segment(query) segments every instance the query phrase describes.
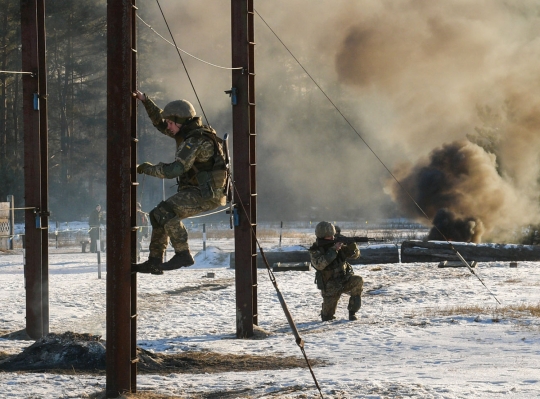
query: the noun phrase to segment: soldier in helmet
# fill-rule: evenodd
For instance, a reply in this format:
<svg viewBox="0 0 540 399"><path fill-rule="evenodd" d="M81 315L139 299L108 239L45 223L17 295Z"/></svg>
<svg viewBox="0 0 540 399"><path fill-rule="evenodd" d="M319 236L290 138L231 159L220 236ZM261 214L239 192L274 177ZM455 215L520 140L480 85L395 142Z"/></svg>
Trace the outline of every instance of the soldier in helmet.
<svg viewBox="0 0 540 399"><path fill-rule="evenodd" d="M162 110L143 93L137 90L132 94L142 102L154 126L162 133L174 139L176 143L175 160L169 164L161 162L156 165L146 162L137 166L137 172L164 179L177 179L178 189L176 194L158 204L149 214L152 231L148 261L133 265L132 270L136 272L158 274L163 274L163 270L172 270L193 265L194 261L188 246L188 235L182 219L212 210L226 203L224 189L227 177L222 141L211 127L203 125L200 117L198 117L191 103L185 100L177 100L169 103ZM169 239L175 251L175 255L166 264L162 261Z"/></svg>
<svg viewBox="0 0 540 399"><path fill-rule="evenodd" d="M349 320L357 320L356 312L361 308L361 295L363 287L363 280L361 276L354 275L353 269L346 259L350 258L354 259L360 257L360 252L357 247L356 243L346 244L339 242L339 237L336 237L336 229L331 223L323 221L317 224L315 231L317 240L309 249L312 264L316 270L316 283L321 292L323 299L321 314L322 321L326 321L335 319L334 315L337 307L338 302L342 294L346 293L350 295L348 307L349 315Z"/></svg>

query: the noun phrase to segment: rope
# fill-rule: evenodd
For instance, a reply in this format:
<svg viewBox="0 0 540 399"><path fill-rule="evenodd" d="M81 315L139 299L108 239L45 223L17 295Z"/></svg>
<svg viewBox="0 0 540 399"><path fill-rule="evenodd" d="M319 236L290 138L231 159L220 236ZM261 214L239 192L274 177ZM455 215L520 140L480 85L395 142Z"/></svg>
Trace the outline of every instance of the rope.
<svg viewBox="0 0 540 399"><path fill-rule="evenodd" d="M195 88L186 66L182 57L180 53L179 48L176 44L174 37L165 16L163 11L159 2L159 0L156 0L156 1L161 13L168 30L172 40L176 49L183 66L185 71L193 90L198 102L205 119L206 119L207 125L211 125L210 124L204 110L201 102Z"/></svg>
<svg viewBox="0 0 540 399"><path fill-rule="evenodd" d="M336 110L350 127L363 142L366 146L394 180L410 199L430 224L431 220L418 203L396 177L352 124L341 111L337 106L296 57L264 19L257 10L254 10L256 14L260 17L263 22L279 41L308 76ZM500 305L501 303L497 298L485 284L481 278L477 275L466 260L461 255L444 234L439 229L436 225L432 225L441 235L448 244L449 244L450 248L473 275L475 275L482 284Z"/></svg>
<svg viewBox="0 0 540 399"><path fill-rule="evenodd" d="M322 392L308 358L304 348L304 341L300 336L291 314L290 313L283 297L279 289L274 275L270 267L259 241L253 228L253 224L241 199L234 181L231 181L244 214L249 223L249 225L252 235L256 242L268 272L269 277L276 291L277 295L290 327L295 337L295 340L301 351L304 357L315 384L320 394L321 398L323 398Z"/></svg>
<svg viewBox="0 0 540 399"><path fill-rule="evenodd" d="M187 219L192 219L197 218L204 217L216 214L224 211L230 208L228 207L230 206L226 206L225 208L217 210L213 212L200 215L193 216L191 217L187 217Z"/></svg>
<svg viewBox="0 0 540 399"><path fill-rule="evenodd" d="M34 73L32 72L28 72L12 71L0 71L0 73L15 74L25 74L34 75Z"/></svg>
<svg viewBox="0 0 540 399"><path fill-rule="evenodd" d="M137 18L151 30L158 36L166 42L185 54L201 62L214 67L227 70L240 70L244 68L242 67L225 67L214 64L199 58L180 48L179 48L173 43L168 40L158 32L150 25L146 22L138 15L137 14Z"/></svg>

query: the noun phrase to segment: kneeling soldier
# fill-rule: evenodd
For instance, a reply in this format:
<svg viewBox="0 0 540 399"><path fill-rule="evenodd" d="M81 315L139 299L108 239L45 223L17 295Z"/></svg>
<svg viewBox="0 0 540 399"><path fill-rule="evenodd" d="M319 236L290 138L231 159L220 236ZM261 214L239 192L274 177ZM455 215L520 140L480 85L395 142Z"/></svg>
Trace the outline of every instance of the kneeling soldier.
<svg viewBox="0 0 540 399"><path fill-rule="evenodd" d="M331 223L323 221L317 224L315 231L317 240L309 249L312 264L317 271L316 276L316 283L321 292L323 299L321 314L322 321L326 321L335 319L334 315L341 295L345 293L350 295L348 307L349 313L349 320L357 320L356 312L361 308L361 295L363 287L363 280L361 276L354 276L353 267L345 260L349 258L355 259L360 256L360 252L357 247L356 243L345 244L338 242L339 238L334 239L336 232L335 228Z"/></svg>

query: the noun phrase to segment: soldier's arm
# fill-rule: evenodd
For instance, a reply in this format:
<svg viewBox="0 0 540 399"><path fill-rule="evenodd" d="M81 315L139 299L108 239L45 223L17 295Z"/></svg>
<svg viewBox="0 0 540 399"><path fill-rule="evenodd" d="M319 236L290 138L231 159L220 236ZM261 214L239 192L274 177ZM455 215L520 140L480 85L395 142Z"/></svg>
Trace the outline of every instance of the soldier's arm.
<svg viewBox="0 0 540 399"><path fill-rule="evenodd" d="M161 114L162 110L149 98L145 94L145 100L141 101L144 106L147 113L154 126L162 133L169 136L171 135L167 129L167 123L162 119Z"/></svg>
<svg viewBox="0 0 540 399"><path fill-rule="evenodd" d="M311 262L315 268L315 269L319 270L323 270L331 263L335 260L337 256L337 252L334 248L330 248L329 250L324 253L318 249L310 248L309 251L311 259Z"/></svg>
<svg viewBox="0 0 540 399"><path fill-rule="evenodd" d="M149 168L144 172L146 174L160 178L167 179L175 178L180 176L187 171L191 169L195 161L204 162L211 158L213 156L214 148L213 142L199 137L192 137L183 142L178 148L175 161L171 163L160 163Z"/></svg>

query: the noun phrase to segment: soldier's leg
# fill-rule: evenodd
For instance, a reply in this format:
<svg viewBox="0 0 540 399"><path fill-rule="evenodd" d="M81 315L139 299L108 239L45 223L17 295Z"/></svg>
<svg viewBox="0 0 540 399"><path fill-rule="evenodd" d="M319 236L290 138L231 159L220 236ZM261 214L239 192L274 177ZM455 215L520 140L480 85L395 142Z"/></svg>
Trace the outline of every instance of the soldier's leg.
<svg viewBox="0 0 540 399"><path fill-rule="evenodd" d="M169 241L169 237L165 228L166 224L176 217L174 210L166 201L162 201L149 213L149 217L152 227L152 232L149 247L149 257L162 259L164 253Z"/></svg>
<svg viewBox="0 0 540 399"><path fill-rule="evenodd" d="M194 260L189 250L187 230L182 221L183 219L214 209L219 205L215 201L203 200L198 189L199 188L187 188L181 190L166 201L174 211L175 217L167 221L164 227L166 232L170 238L173 247L175 251L175 256L163 265L163 270L173 270L182 267L190 266L194 264Z"/></svg>
<svg viewBox="0 0 540 399"><path fill-rule="evenodd" d="M93 228L90 232L90 247L89 249L91 253L93 253L97 252L97 233L96 235L94 230Z"/></svg>
<svg viewBox="0 0 540 399"><path fill-rule="evenodd" d="M176 216L172 208L164 201L163 201L154 208L149 214L150 221L153 228L149 248L149 257L147 261L140 264L133 265L132 271L143 273L159 274L163 274L162 262L163 256L167 246L169 238L164 227L170 220L175 218Z"/></svg>
<svg viewBox="0 0 540 399"><path fill-rule="evenodd" d="M349 314L349 320L357 320L356 313L361 307L361 296L363 289L363 278L360 276L353 275L346 282L343 290L351 295L348 306Z"/></svg>
<svg viewBox="0 0 540 399"><path fill-rule="evenodd" d="M327 294L323 294L323 301L321 313L321 317L322 321L326 321L335 319L334 315L337 307L340 296L339 292L338 294L333 294L329 295Z"/></svg>

